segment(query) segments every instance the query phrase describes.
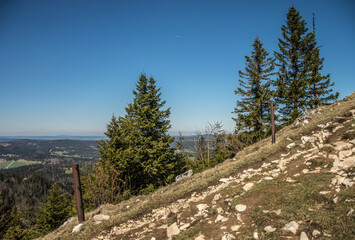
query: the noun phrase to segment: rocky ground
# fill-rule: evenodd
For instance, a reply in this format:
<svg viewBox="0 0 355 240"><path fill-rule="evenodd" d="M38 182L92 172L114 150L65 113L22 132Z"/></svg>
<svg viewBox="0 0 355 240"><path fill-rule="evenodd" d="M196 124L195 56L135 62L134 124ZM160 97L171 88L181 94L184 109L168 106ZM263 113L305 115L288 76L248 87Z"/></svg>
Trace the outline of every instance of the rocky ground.
<svg viewBox="0 0 355 240"><path fill-rule="evenodd" d="M197 240L218 239L226 240L241 239L355 239L355 176L354 172L355 162L355 108L351 108L331 121L318 124L307 132L297 136L287 137L284 146L274 153L260 160L245 165L237 171L216 180L207 187L198 189L171 203L153 209L116 223L112 223L90 235L89 239L97 240L110 239L143 239L147 240L170 239L193 239ZM99 225L108 220L112 217L108 214L95 213L92 218L92 224ZM296 125L307 125L311 119L305 118ZM79 232L85 229L85 223L76 227L75 231ZM329 114L323 109L312 114ZM144 200L137 198L136 203Z"/></svg>

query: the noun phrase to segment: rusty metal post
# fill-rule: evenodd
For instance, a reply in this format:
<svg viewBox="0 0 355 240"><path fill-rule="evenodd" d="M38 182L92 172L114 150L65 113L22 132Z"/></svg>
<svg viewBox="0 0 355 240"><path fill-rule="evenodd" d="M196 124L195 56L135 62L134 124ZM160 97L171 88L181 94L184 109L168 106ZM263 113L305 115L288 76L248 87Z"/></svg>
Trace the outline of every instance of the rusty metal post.
<svg viewBox="0 0 355 240"><path fill-rule="evenodd" d="M272 101L271 104L271 124L272 140L272 144L274 144L276 140L275 137L275 128L274 113L274 106Z"/></svg>
<svg viewBox="0 0 355 240"><path fill-rule="evenodd" d="M79 222L81 222L85 221L84 209L83 205L81 189L80 177L79 170L79 165L77 164L73 164L72 166L74 182L74 186L76 202L76 205L78 217Z"/></svg>

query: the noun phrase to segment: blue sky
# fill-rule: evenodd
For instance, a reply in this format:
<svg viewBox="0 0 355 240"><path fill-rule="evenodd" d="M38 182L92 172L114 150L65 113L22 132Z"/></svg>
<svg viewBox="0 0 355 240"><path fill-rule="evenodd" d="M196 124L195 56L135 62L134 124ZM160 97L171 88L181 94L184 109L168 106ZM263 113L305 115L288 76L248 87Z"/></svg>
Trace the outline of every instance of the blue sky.
<svg viewBox="0 0 355 240"><path fill-rule="evenodd" d="M172 134L178 131L189 132L204 128L206 124L221 121L227 131L233 131L234 125L232 114L237 98L234 92L238 85L238 70L244 70L245 55L250 55L252 41L259 36L270 53L277 49L278 40L289 7L294 4L311 28L312 12L315 11L317 40L321 47L321 56L325 58L323 74L330 73L341 99L355 90L355 1L349 0L329 1L325 0L313 1L264 0L242 1L236 0L172 1L119 1L65 0L59 1L41 0L22 1L12 0L0 0L0 135L102 135L112 115L124 115L126 105L133 100L132 91L142 71L154 77L162 91L162 98L167 101L166 107L171 107Z"/></svg>

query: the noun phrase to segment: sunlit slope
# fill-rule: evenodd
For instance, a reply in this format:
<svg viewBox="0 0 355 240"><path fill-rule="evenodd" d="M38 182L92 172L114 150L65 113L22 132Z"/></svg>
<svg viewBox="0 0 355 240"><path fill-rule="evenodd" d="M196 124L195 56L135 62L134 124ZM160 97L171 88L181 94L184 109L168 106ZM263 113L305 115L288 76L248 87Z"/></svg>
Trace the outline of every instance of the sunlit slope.
<svg viewBox="0 0 355 240"><path fill-rule="evenodd" d="M354 177L355 151L355 93L345 99L330 106L318 108L305 122L287 127L278 132L276 136L276 144L272 145L269 138L246 148L234 157L211 169L160 189L147 196L139 196L116 205L105 205L94 211L86 214L87 219L78 233L72 233L74 227L79 224L76 220L48 235L43 239L193 239L344 239L355 239L355 233L355 181ZM100 217L110 219L99 221Z"/></svg>

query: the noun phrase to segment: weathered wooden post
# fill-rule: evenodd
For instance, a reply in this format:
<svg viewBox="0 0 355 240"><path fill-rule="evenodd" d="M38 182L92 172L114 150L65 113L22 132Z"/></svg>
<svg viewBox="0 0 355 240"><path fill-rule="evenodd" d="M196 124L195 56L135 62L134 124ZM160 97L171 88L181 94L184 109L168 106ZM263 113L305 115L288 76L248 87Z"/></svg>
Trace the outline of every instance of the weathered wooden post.
<svg viewBox="0 0 355 240"><path fill-rule="evenodd" d="M74 186L76 202L76 205L78 217L79 222L81 222L85 221L84 209L83 205L81 189L80 177L79 170L79 165L77 164L73 164L72 166L74 182Z"/></svg>
<svg viewBox="0 0 355 240"><path fill-rule="evenodd" d="M274 144L276 140L275 137L275 128L274 113L274 106L272 101L271 104L271 123L272 139L272 144Z"/></svg>

